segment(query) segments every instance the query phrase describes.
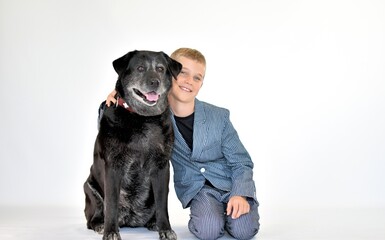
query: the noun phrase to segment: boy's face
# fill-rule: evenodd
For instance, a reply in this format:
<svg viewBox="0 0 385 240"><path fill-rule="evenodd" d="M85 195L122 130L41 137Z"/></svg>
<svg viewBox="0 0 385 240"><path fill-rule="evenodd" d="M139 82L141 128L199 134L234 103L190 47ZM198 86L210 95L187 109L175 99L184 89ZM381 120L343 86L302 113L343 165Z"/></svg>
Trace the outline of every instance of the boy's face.
<svg viewBox="0 0 385 240"><path fill-rule="evenodd" d="M185 102L193 101L197 95L203 83L204 78L205 74L205 67L203 64L185 57L180 57L176 60L182 64L182 69L177 78L173 83L172 88L170 94L174 97L181 101L187 101Z"/></svg>

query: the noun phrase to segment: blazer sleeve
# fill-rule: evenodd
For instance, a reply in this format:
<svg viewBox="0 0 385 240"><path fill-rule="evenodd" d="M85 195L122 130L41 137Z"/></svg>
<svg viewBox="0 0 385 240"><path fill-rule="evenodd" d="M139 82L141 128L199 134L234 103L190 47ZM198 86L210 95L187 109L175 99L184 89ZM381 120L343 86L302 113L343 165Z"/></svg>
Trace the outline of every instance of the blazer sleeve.
<svg viewBox="0 0 385 240"><path fill-rule="evenodd" d="M227 161L229 166L231 170L232 188L230 196L243 196L253 198L256 200L256 193L255 184L253 178L253 169L254 165L249 154L242 143L238 135L238 134L230 120L230 113L227 109L224 119L224 125L222 136L222 152Z"/></svg>

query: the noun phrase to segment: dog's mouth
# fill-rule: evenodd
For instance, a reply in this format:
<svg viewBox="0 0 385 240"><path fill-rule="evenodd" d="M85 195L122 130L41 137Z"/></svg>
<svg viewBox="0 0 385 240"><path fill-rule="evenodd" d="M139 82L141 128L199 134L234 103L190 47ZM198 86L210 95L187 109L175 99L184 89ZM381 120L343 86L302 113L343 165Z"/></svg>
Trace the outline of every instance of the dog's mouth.
<svg viewBox="0 0 385 240"><path fill-rule="evenodd" d="M154 91L149 92L147 93L143 93L137 89L133 88L135 89L133 89L136 95L143 99L144 102L151 106L156 104L160 96L159 94Z"/></svg>

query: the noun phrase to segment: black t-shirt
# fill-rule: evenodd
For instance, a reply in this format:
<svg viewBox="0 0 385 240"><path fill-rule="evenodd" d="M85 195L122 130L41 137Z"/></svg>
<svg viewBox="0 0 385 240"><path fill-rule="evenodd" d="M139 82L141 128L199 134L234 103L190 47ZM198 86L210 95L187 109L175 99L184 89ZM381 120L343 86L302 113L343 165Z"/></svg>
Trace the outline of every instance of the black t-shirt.
<svg viewBox="0 0 385 240"><path fill-rule="evenodd" d="M193 131L194 117L194 113L192 113L192 114L186 117L180 117L174 116L175 121L179 131L182 135L187 144L190 148L192 151L193 143Z"/></svg>

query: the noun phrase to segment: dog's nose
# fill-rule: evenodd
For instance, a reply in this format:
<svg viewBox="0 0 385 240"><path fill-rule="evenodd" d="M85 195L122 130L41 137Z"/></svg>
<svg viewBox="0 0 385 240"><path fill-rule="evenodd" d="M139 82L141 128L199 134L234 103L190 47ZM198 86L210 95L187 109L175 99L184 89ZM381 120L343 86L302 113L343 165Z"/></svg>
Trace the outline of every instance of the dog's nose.
<svg viewBox="0 0 385 240"><path fill-rule="evenodd" d="M160 85L160 81L157 79L153 79L150 81L150 85L154 87L158 87Z"/></svg>

